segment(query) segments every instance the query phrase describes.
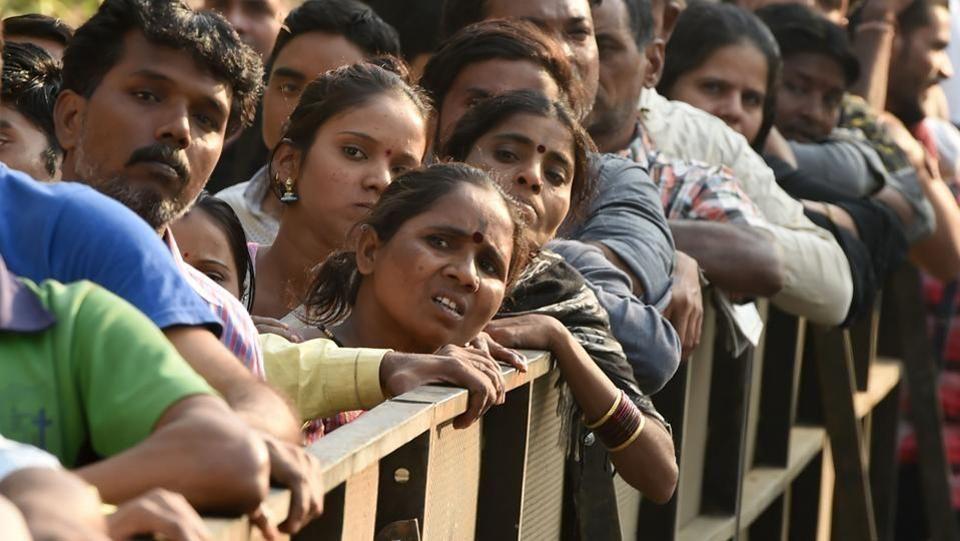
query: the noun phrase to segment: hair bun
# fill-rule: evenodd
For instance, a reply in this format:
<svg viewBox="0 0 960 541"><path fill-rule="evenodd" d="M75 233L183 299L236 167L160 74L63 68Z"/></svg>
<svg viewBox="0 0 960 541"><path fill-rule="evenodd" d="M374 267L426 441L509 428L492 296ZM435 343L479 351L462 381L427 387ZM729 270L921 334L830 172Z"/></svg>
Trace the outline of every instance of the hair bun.
<svg viewBox="0 0 960 541"><path fill-rule="evenodd" d="M410 71L408 66L401 58L391 55L379 55L368 59L367 58L366 62L398 75L403 81L409 85L415 84L411 79Z"/></svg>

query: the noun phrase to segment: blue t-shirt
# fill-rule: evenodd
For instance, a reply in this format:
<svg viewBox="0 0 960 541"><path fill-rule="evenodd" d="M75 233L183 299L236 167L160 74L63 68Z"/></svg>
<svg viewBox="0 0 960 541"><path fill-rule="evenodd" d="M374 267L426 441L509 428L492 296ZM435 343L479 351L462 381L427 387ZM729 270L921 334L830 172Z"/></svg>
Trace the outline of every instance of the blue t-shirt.
<svg viewBox="0 0 960 541"><path fill-rule="evenodd" d="M222 325L207 305L181 276L167 247L145 221L120 203L84 185L70 182L43 184L0 163L0 254L12 272L36 282L52 279L65 283L87 280L96 283L135 306L162 329L173 326L206 326L219 335Z"/></svg>

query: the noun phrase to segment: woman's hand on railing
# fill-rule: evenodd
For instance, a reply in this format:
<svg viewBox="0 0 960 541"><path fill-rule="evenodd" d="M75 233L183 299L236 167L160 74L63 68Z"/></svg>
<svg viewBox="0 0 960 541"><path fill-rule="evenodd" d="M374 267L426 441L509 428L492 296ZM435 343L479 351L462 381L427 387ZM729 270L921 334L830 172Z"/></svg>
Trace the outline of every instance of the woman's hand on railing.
<svg viewBox="0 0 960 541"><path fill-rule="evenodd" d="M212 538L202 519L182 495L163 489L157 488L119 506L115 512L106 518L110 537L115 540L123 540L142 535L156 536L173 541L208 541Z"/></svg>
<svg viewBox="0 0 960 541"><path fill-rule="evenodd" d="M324 491L321 480L321 467L319 461L300 446L283 441L269 435L263 434L270 458L270 477L271 481L290 490L290 508L286 520L279 525L280 531L290 534L295 533L312 520L321 514L324 500Z"/></svg>
<svg viewBox="0 0 960 541"><path fill-rule="evenodd" d="M481 332L478 336L471 341L467 346L482 350L489 354L494 360L517 369L518 371L526 373L527 369L527 365L525 357L513 350L503 346L497 342L485 332Z"/></svg>
<svg viewBox="0 0 960 541"><path fill-rule="evenodd" d="M380 372L381 383L387 396L394 397L426 384L443 383L466 388L469 392L468 409L454 420L454 427L465 428L475 421L492 406L503 403L505 396L504 384L499 367L490 352L478 348L448 345L441 348L431 355L392 352L385 355L381 363Z"/></svg>

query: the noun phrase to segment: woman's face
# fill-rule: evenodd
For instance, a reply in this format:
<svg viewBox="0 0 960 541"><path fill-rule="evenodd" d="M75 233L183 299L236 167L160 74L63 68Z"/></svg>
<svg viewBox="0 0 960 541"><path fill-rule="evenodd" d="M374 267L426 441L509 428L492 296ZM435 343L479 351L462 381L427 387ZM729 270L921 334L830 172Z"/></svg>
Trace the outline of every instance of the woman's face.
<svg viewBox="0 0 960 541"><path fill-rule="evenodd" d="M355 224L368 213L383 191L396 176L420 165L426 147L426 123L410 99L390 92L374 98L366 104L332 117L318 129L314 142L304 155L283 143L274 160L274 168L283 183L290 174L294 178L299 201L284 210L283 221L295 224L292 230L311 235L330 250L340 248Z"/></svg>
<svg viewBox="0 0 960 541"><path fill-rule="evenodd" d="M358 251L358 267L370 286L377 305L375 311L417 344L420 352L432 352L447 344L463 345L475 337L497 312L504 298L509 267L512 256L514 227L509 211L502 198L491 190L465 184L441 198L428 210L404 223L391 239L384 243L369 240L376 234L369 232L362 234Z"/></svg>
<svg viewBox="0 0 960 541"><path fill-rule="evenodd" d="M764 56L756 47L742 43L719 48L698 67L681 75L674 84L669 98L683 101L712 114L720 118L751 142L756 138L763 121L763 107L767 92L768 65Z"/></svg>
<svg viewBox="0 0 960 541"><path fill-rule="evenodd" d="M557 119L527 114L518 114L508 119L478 139L466 160L470 164L486 170L500 183L503 188L520 202L527 219L529 236L535 248L541 247L554 237L569 210L575 164L573 134Z"/></svg>
<svg viewBox="0 0 960 541"><path fill-rule="evenodd" d="M185 262L197 269L237 298L241 297L239 274L234 255L231 251L228 237L220 228L215 221L202 210L194 208L170 226L182 257Z"/></svg>

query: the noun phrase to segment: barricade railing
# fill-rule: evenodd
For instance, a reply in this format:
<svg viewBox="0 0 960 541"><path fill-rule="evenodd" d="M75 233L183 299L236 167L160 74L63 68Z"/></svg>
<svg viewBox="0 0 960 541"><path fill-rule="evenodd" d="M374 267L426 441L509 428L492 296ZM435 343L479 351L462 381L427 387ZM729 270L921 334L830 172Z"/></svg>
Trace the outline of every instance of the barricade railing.
<svg viewBox="0 0 960 541"><path fill-rule="evenodd" d="M615 481L621 539L708 541L730 539L891 539L896 490L896 444L901 367L900 358L877 356L879 308L873 318L848 331L815 326L760 301L758 307L766 326L759 345L736 357L727 352L727 321L706 301L702 344L653 401L672 426L680 467L678 491L667 505L652 504L617 477ZM532 359L527 374L503 367L507 396L506 403L489 411L479 422L464 430L453 429L453 419L467 408L466 390L430 385L391 399L316 442L309 450L321 460L326 499L324 515L299 534L297 539L560 539L562 521L565 460L559 438L557 374L546 353L526 353ZM219 540L257 538L242 521L210 521ZM277 518L283 517L285 493L271 494Z"/></svg>

